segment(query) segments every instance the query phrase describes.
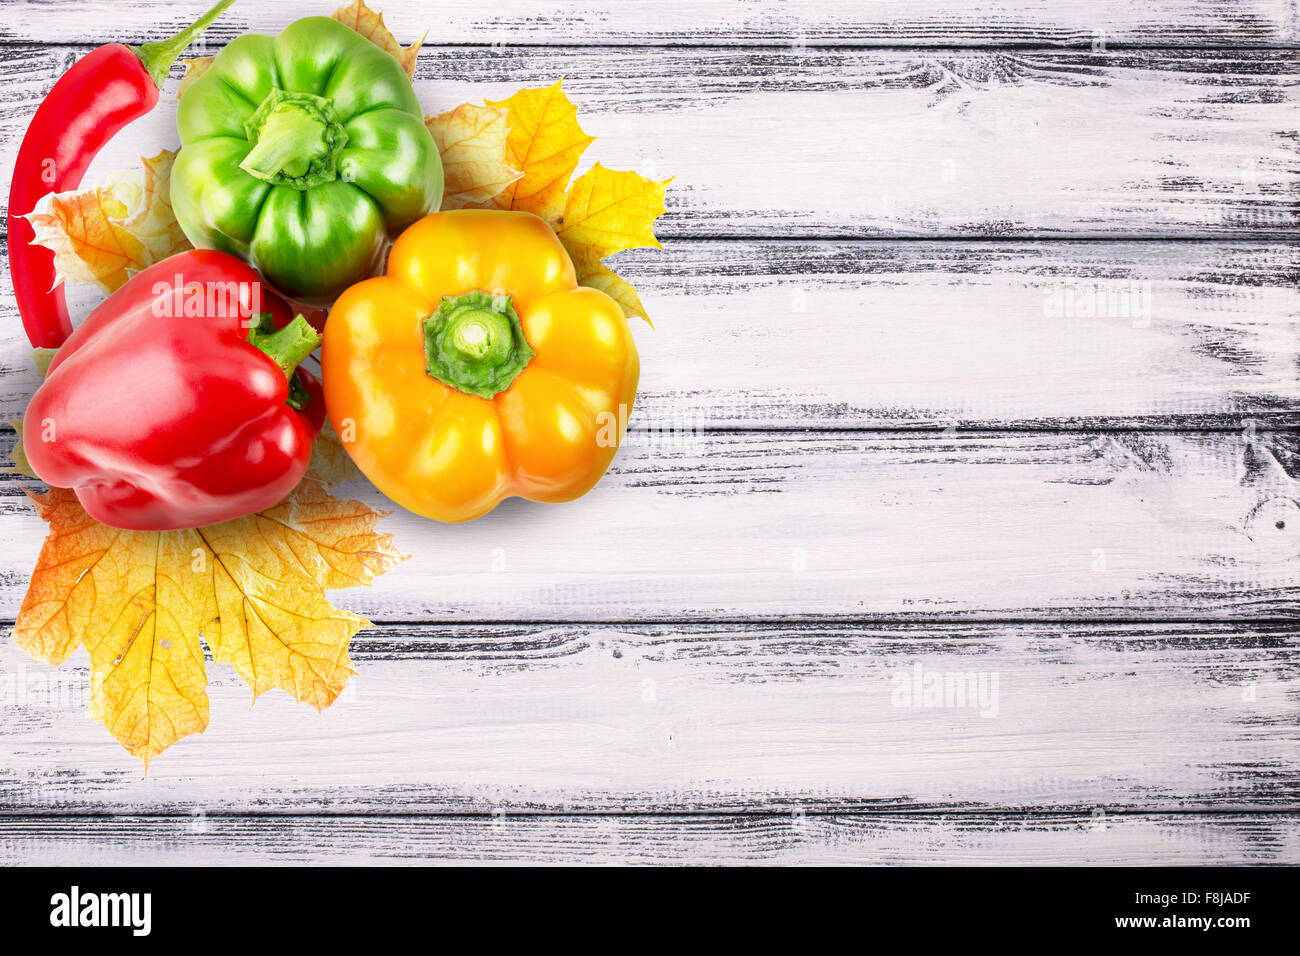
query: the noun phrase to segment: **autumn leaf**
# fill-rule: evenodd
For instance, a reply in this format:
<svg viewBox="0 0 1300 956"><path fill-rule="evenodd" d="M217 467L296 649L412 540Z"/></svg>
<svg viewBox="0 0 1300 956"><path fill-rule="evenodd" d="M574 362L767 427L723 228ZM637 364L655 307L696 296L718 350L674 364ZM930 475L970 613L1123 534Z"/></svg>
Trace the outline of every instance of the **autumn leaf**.
<svg viewBox="0 0 1300 956"><path fill-rule="evenodd" d="M442 209L456 209L492 199L524 175L511 167L507 159L509 126L508 109L470 104L463 105L434 117L425 117L425 124L434 138L440 152L445 182Z"/></svg>
<svg viewBox="0 0 1300 956"><path fill-rule="evenodd" d="M26 215L35 230L33 244L45 246L54 253L55 286L69 279L94 283L107 292L112 292L125 283L131 272L138 271L149 264L148 253L143 243L123 228L121 222L132 212L126 202L133 196L127 183L111 182L104 186L86 190L46 194L37 204L34 210Z"/></svg>
<svg viewBox="0 0 1300 956"><path fill-rule="evenodd" d="M24 449L22 436L23 424L22 420L14 420L8 419L4 422L14 429L17 437L7 456L9 465L3 470L9 474L16 474L31 478L37 477L28 460Z"/></svg>
<svg viewBox="0 0 1300 956"><path fill-rule="evenodd" d="M288 691L295 699L321 709L333 703L353 673L347 654L348 643L359 629L371 626L363 618L334 608L324 597L324 590L368 584L402 559L393 548L391 535L376 534L375 523L386 515L359 502L336 499L321 480L310 475L280 504L263 512L196 531L212 558L210 586L214 603L203 633L216 661L231 663L257 696L275 687Z"/></svg>
<svg viewBox="0 0 1300 956"><path fill-rule="evenodd" d="M335 700L353 673L347 654L350 639L369 622L331 606L324 591L368 584L402 559L388 534L376 533L376 524L387 513L330 494L331 483L364 480L328 424L316 442L309 474L284 501L263 512L200 529L168 532L131 532L111 528L90 519L71 490L53 488L44 495L29 494L50 528L13 630L16 643L36 659L58 665L83 643L90 655L92 676L90 711L132 753L146 763L182 737L205 730L209 719L201 638L217 661L231 664L257 697L276 686L320 710ZM9 455L15 472L30 474L22 450L22 422L12 422L19 438ZM54 352L37 348L32 355L43 377Z"/></svg>
<svg viewBox="0 0 1300 956"><path fill-rule="evenodd" d="M672 180L654 181L636 173L611 170L598 163L572 183L571 178L585 149L593 140L578 125L576 107L563 92L561 82L546 88L522 90L504 101L487 101L488 106L506 109L509 128L505 158L509 166L522 170L522 176L489 199L466 203L477 207L525 210L539 215L551 225L572 258L579 283L606 293L618 303L626 316L649 318L635 288L603 263L604 258L623 250L643 247L662 248L653 233L653 222L664 213L666 189ZM467 167L458 183L458 189L467 193L482 175L490 186L492 177L476 167Z"/></svg>
<svg viewBox="0 0 1300 956"><path fill-rule="evenodd" d="M626 317L638 316L654 327L634 286L616 274L600 262L592 264L584 263L580 266L574 261L580 285L593 288L606 294L618 304Z"/></svg>
<svg viewBox="0 0 1300 956"><path fill-rule="evenodd" d="M35 659L58 665L83 643L89 653L92 676L90 711L132 753L146 762L182 736L202 731L207 725L206 673L197 638L203 615L185 584L189 553L200 548L194 531L164 534L120 531L101 525L86 515L72 491L52 488L46 495L30 495L50 528L14 629L15 642Z"/></svg>
<svg viewBox="0 0 1300 956"><path fill-rule="evenodd" d="M669 181L655 182L636 173L610 170L597 163L590 170L576 180L566 194L563 216L556 229L558 235L572 254L599 259L623 250L640 247L663 248L653 234L653 221L665 211L664 199Z"/></svg>
<svg viewBox="0 0 1300 956"><path fill-rule="evenodd" d="M72 490L60 489L30 495L50 528L13 630L16 643L36 659L59 665L81 644L89 652L92 675L90 712L134 755L147 762L182 737L205 730L209 715L201 636L217 662L232 664L256 696L277 687L320 709L334 702L353 672L346 651L354 633L370 625L364 619L330 605L324 590L366 584L401 560L389 535L375 533L375 523L385 515L359 502L336 499L320 479L310 474L286 500L264 512L201 529L166 532L121 531L98 523L85 513Z"/></svg>
<svg viewBox="0 0 1300 956"><path fill-rule="evenodd" d="M167 150L143 160L144 170L113 172L104 185L83 190L46 194L27 217L35 229L33 243L47 247L54 253L56 285L67 280L91 282L106 292L116 291L132 274L169 256L192 247L176 222L170 204L170 173L176 152Z"/></svg>
<svg viewBox="0 0 1300 956"><path fill-rule="evenodd" d="M560 80L550 87L521 90L504 101L485 101L489 107L507 108L510 127L507 158L510 166L523 172L522 176L483 205L496 208L529 211L554 224L563 213L565 191L582 154L594 139L581 130L576 117L576 107L563 92Z"/></svg>
<svg viewBox="0 0 1300 956"><path fill-rule="evenodd" d="M8 467L0 469L10 474L15 474L38 479L26 456L22 438L23 432L23 420L5 420L15 431L17 438L7 455ZM57 350L37 347L30 351L39 376L44 378Z"/></svg>
<svg viewBox="0 0 1300 956"><path fill-rule="evenodd" d="M58 351L57 349L39 347L35 347L31 351L38 375L43 378L47 375L49 367Z"/></svg>
<svg viewBox="0 0 1300 956"><path fill-rule="evenodd" d="M369 9L362 0L354 0L348 6L337 10L332 14L332 18L343 23L393 56L403 68L409 77L413 79L417 57L427 33L409 47L403 48L384 24L383 15Z"/></svg>
<svg viewBox="0 0 1300 956"><path fill-rule="evenodd" d="M210 68L215 58L214 56L204 56L181 61L185 69L177 96L183 96L189 87L205 72Z"/></svg>
<svg viewBox="0 0 1300 956"><path fill-rule="evenodd" d="M348 454L328 418L322 428L313 447L309 469L329 484L336 484L354 482L363 482L367 480Z"/></svg>
<svg viewBox="0 0 1300 956"><path fill-rule="evenodd" d="M121 223L122 227L143 243L152 261L156 262L192 247L175 218L170 199L170 177L177 151L164 150L156 156L142 159L144 167L142 183L139 188L139 198L132 205L134 211L130 217Z"/></svg>
<svg viewBox="0 0 1300 956"><path fill-rule="evenodd" d="M634 288L602 264L604 258L617 252L634 248L663 248L653 234L653 223L665 210L666 189L671 179L657 182L630 171L613 171L597 163L573 183L566 195L563 215L556 227L557 234L573 259L580 284L599 289L618 301L625 314L636 314L649 320Z"/></svg>

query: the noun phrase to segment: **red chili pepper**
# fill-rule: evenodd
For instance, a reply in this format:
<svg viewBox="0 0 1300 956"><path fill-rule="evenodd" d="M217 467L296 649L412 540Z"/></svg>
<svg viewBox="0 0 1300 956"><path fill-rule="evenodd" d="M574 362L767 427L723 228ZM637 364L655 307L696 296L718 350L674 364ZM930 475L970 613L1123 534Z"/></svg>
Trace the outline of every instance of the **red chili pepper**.
<svg viewBox="0 0 1300 956"><path fill-rule="evenodd" d="M320 335L265 286L254 269L234 256L209 250L191 250L171 257L138 273L90 314L60 348L26 412L22 444L34 472L51 485L72 488L91 517L110 526L138 530L192 528L243 516L275 505L297 485L306 471L316 433L324 421L325 405L318 380L296 366L319 345Z"/></svg>
<svg viewBox="0 0 1300 956"><path fill-rule="evenodd" d="M222 0L191 26L165 40L134 47L118 44L103 45L77 61L55 84L36 111L19 150L10 189L8 210L14 219L29 213L46 193L76 189L94 156L124 126L149 112L159 100L159 92L176 58L235 0ZM10 268L18 306L28 338L35 347L58 348L72 331L62 286L55 287L56 275L52 250L30 244L35 234L30 223L23 218L9 229Z"/></svg>

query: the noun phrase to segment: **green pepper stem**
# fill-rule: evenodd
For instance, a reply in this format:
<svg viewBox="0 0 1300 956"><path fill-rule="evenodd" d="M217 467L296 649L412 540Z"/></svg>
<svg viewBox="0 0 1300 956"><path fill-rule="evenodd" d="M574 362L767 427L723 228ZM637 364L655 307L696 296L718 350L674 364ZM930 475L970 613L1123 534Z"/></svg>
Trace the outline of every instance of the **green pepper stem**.
<svg viewBox="0 0 1300 956"><path fill-rule="evenodd" d="M302 315L298 315L281 329L267 332L256 326L250 331L249 342L273 359L291 381L299 364L309 356L321 344L321 336Z"/></svg>
<svg viewBox="0 0 1300 956"><path fill-rule="evenodd" d="M341 152L348 142L348 136L329 98L305 92L290 92L273 86L259 106L243 123L250 148L239 165L248 174L274 185L285 185L303 191L338 179Z"/></svg>
<svg viewBox="0 0 1300 956"><path fill-rule="evenodd" d="M214 21L236 0L219 0L210 10L188 27L166 39L131 47L133 51L157 87L162 88L176 59Z"/></svg>
<svg viewBox="0 0 1300 956"><path fill-rule="evenodd" d="M259 178L268 179L282 173L290 177L302 176L307 170L312 160L326 151L325 127L321 120L305 110L289 104L283 104L268 114L260 130L256 143L241 162L240 167Z"/></svg>
<svg viewBox="0 0 1300 956"><path fill-rule="evenodd" d="M524 336L521 322L509 296L472 291L455 297L444 297L437 311L423 319L427 374L441 382L464 393L488 399L509 387L535 354Z"/></svg>

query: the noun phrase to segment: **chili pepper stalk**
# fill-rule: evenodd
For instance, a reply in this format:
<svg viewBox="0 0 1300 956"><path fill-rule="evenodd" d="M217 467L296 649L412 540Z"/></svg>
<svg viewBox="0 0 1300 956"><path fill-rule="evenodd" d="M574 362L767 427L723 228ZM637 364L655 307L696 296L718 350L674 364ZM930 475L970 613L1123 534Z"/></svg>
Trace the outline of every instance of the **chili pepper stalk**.
<svg viewBox="0 0 1300 956"><path fill-rule="evenodd" d="M183 52L223 13L233 4L236 0L219 0L216 4L191 25L165 39L128 47L137 57L157 88L161 89L169 75L171 67Z"/></svg>

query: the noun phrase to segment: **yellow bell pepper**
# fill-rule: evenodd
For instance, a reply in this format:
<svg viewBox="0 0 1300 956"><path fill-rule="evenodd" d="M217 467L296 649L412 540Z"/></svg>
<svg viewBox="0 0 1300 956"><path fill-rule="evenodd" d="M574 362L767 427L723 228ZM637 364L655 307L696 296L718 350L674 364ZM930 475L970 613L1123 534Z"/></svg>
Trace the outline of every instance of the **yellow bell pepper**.
<svg viewBox="0 0 1300 956"><path fill-rule="evenodd" d="M591 489L607 469L625 432L639 377L639 358L621 307L602 292L577 286L571 259L549 226L528 212L459 210L432 214L410 226L393 246L385 275L360 282L345 291L329 314L321 355L328 416L355 463L382 492L411 511L440 521L457 522L480 517L510 495L548 503L572 500Z"/></svg>

